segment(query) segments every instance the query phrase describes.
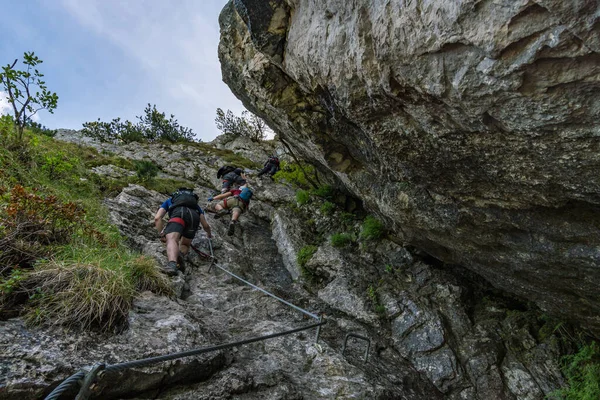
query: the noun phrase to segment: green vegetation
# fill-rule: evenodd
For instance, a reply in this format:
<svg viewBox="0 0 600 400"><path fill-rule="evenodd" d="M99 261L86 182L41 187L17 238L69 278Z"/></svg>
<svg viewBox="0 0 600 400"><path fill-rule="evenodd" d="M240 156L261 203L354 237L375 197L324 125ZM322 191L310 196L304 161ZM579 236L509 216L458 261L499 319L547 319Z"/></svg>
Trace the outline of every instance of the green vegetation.
<svg viewBox="0 0 600 400"><path fill-rule="evenodd" d="M307 280L311 282L315 280L315 275L313 271L306 267L306 265L316 252L318 248L313 245L307 245L301 248L297 254L297 261L301 271L302 276Z"/></svg>
<svg viewBox="0 0 600 400"><path fill-rule="evenodd" d="M382 223L377 218L368 215L365 219L361 228L360 237L365 240L372 241L380 239L384 233L384 228Z"/></svg>
<svg viewBox="0 0 600 400"><path fill-rule="evenodd" d="M338 233L331 235L330 239L332 246L337 248L341 248L345 247L349 245L353 242L353 238L351 234L347 233L343 232L345 233Z"/></svg>
<svg viewBox="0 0 600 400"><path fill-rule="evenodd" d="M550 397L568 400L595 400L600 398L600 351L596 342L592 342L581 347L577 353L563 357L563 363L562 370L568 382L568 386L557 391L551 394Z"/></svg>
<svg viewBox="0 0 600 400"><path fill-rule="evenodd" d="M139 180L143 182L146 182L151 180L157 176L159 168L154 162L145 160L141 160L137 161L133 161L136 169L136 175Z"/></svg>
<svg viewBox="0 0 600 400"><path fill-rule="evenodd" d="M87 164L108 158L93 150L70 143L58 142L46 135L25 130L20 146L0 146L0 263L3 267L0 273L0 316L5 317L21 313L30 324L57 324L83 329L91 328L111 331L120 328L125 321L129 308L136 293L145 289L165 294L171 293L170 282L157 268L154 261L128 250L116 228L110 224L102 200L105 195L101 183L103 179L89 172ZM13 140L16 133L8 129L4 138L7 142ZM178 185L169 185L169 192Z"/></svg>
<svg viewBox="0 0 600 400"><path fill-rule="evenodd" d="M286 182L296 186L300 188L307 189L311 187L310 183L305 174L305 172L309 174L314 174L314 168L310 165L305 165L301 167L299 164L282 161L280 166L280 170L273 176L274 180L279 183Z"/></svg>
<svg viewBox="0 0 600 400"><path fill-rule="evenodd" d="M357 217L352 213L344 212L343 211L340 215L340 219L344 224L348 225L352 223L356 220Z"/></svg>
<svg viewBox="0 0 600 400"><path fill-rule="evenodd" d="M313 245L307 245L300 249L300 250L297 254L297 260L298 264L303 268L306 264L312 257L317 250L317 247Z"/></svg>
<svg viewBox="0 0 600 400"><path fill-rule="evenodd" d="M15 69L18 59L11 64L2 67L0 74L0 84L2 84L2 90L8 94L7 99L13 110L13 123L16 129L16 134L14 138L19 143L23 138L24 129L31 123L31 118L39 111L44 109L51 113L56 109L58 101L58 97L56 93L50 92L47 88L46 83L41 79L45 76L39 70L39 65L44 62L32 52L25 52L23 58L24 70Z"/></svg>
<svg viewBox="0 0 600 400"><path fill-rule="evenodd" d="M218 149L207 143L199 142L190 145L199 149L205 153L209 155L214 155L222 159L225 164L233 165L237 167L241 167L251 169L257 169L261 167L261 165L250 160L230 150L224 149Z"/></svg>
<svg viewBox="0 0 600 400"><path fill-rule="evenodd" d="M230 109L225 112L220 108L217 108L215 122L217 127L223 134L233 138L243 136L257 142L265 139L267 135L271 130L261 118L247 111L243 111L240 117L236 116Z"/></svg>
<svg viewBox="0 0 600 400"><path fill-rule="evenodd" d="M299 205L303 205L308 203L310 199L310 196L308 192L304 190L298 190L296 193L296 200Z"/></svg>
<svg viewBox="0 0 600 400"><path fill-rule="evenodd" d="M323 185L312 191L312 193L316 195L317 196L330 200L333 198L334 193L334 189L329 185Z"/></svg>
<svg viewBox="0 0 600 400"><path fill-rule="evenodd" d="M109 142L122 141L126 143L135 142L153 142L164 141L172 143L181 142L192 142L194 139L194 134L191 129L180 125L172 113L168 119L165 114L157 110L155 105L148 104L144 111L143 115L136 118L140 121L133 123L127 120L122 122L120 118L116 118L109 122L103 122L99 120L92 122L87 122L83 124L82 134L94 138L103 142Z"/></svg>
<svg viewBox="0 0 600 400"><path fill-rule="evenodd" d="M378 292L376 288L372 285L370 285L367 289L367 296L370 300L376 313L382 316L385 314L386 310L384 305L380 303Z"/></svg>
<svg viewBox="0 0 600 400"><path fill-rule="evenodd" d="M326 201L328 202L323 203L323 204L320 208L321 213L325 214L326 215L332 215L336 208L336 205L333 203Z"/></svg>

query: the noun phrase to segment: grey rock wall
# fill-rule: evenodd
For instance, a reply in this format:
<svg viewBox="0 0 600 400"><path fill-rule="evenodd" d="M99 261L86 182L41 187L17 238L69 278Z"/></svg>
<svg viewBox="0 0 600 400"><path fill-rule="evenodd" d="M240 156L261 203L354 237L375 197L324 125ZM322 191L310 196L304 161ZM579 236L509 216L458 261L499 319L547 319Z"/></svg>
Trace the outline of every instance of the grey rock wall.
<svg viewBox="0 0 600 400"><path fill-rule="evenodd" d="M264 118L297 152L337 179L339 185L363 200L367 208L384 219L405 241L444 261L465 265L498 287L535 302L543 309L579 323L600 335L600 271L599 124L600 46L599 2L590 0L572 1L546 0L532 1L458 0L431 2L416 0L358 1L326 0L237 0L227 4L220 15L221 37L219 52L224 80L247 108Z"/></svg>

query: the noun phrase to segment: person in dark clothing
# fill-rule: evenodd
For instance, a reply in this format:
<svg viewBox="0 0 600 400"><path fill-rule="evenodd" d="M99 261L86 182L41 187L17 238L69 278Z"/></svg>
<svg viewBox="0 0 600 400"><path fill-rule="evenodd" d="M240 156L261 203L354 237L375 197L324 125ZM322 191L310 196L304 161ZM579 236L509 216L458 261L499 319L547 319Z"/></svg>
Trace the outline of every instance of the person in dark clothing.
<svg viewBox="0 0 600 400"><path fill-rule="evenodd" d="M161 240L166 241L168 263L164 271L169 275L176 275L178 270L177 266L177 262L180 251L183 258L189 252L189 248L200 224L207 234L208 239L212 237L211 233L211 229L207 222L203 211L198 204L198 198L191 189L181 188L168 199L161 204L154 218L155 226L161 236ZM163 228L164 223L162 218L168 213L169 219L167 225Z"/></svg>
<svg viewBox="0 0 600 400"><path fill-rule="evenodd" d="M280 162L277 156L271 156L265 163L263 169L258 173L257 177L259 177L267 173L272 177L280 168Z"/></svg>
<svg viewBox="0 0 600 400"><path fill-rule="evenodd" d="M221 193L226 193L232 188L237 188L242 186L246 184L246 178L241 168L236 168L236 169L222 176L222 186Z"/></svg>

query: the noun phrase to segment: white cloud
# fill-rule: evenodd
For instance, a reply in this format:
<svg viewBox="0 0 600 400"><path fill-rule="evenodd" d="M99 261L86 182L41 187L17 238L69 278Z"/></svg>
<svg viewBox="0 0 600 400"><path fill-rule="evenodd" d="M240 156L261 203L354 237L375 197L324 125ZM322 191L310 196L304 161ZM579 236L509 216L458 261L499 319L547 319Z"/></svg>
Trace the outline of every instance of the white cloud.
<svg viewBox="0 0 600 400"><path fill-rule="evenodd" d="M112 42L151 74L160 92L164 93L159 102L155 99L147 99L168 113L174 113L181 122L193 120L199 126L192 126L200 137L210 140L218 133L214 124L215 111L218 106L239 113L244 108L222 81L217 49L219 40L218 13L225 4L226 0L179 0L175 2L154 1L150 2L111 0L61 0L61 4L80 24Z"/></svg>
<svg viewBox="0 0 600 400"><path fill-rule="evenodd" d="M13 109L11 105L8 100L8 93L3 91L0 91L0 115L14 115L13 113ZM39 122L40 119L39 114L35 114L31 119L35 122Z"/></svg>
<svg viewBox="0 0 600 400"><path fill-rule="evenodd" d="M0 91L0 115L11 114L12 114L12 108L9 103L7 99L7 93L2 91Z"/></svg>

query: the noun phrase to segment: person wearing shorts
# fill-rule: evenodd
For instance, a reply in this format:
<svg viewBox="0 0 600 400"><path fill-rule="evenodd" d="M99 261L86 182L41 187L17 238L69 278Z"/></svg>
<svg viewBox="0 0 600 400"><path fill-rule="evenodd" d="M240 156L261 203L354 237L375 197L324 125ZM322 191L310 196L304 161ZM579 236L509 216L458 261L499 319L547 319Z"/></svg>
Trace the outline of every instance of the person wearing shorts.
<svg viewBox="0 0 600 400"><path fill-rule="evenodd" d="M239 216L247 210L250 200L245 200L241 197L243 192L252 190L246 186L243 186L239 189L232 189L213 198L209 198L209 201L216 200L221 200L215 206L216 215L215 218L220 218L221 216L231 212L232 215L230 224L227 233L231 237L235 231L235 227L238 223Z"/></svg>
<svg viewBox="0 0 600 400"><path fill-rule="evenodd" d="M184 257L188 254L191 243L200 225L201 225L207 234L208 239L212 237L211 233L211 229L205 218L203 210L198 206L194 207L180 206L172 208L171 197L161 205L156 214L154 220L156 228L161 235L161 240L166 241L168 263L164 271L170 275L176 275L178 270L177 265L177 261L180 253ZM163 231L163 218L168 212L169 220Z"/></svg>

